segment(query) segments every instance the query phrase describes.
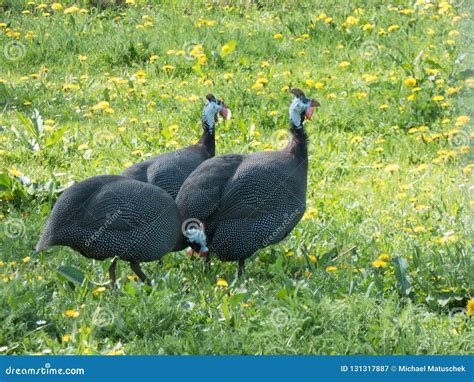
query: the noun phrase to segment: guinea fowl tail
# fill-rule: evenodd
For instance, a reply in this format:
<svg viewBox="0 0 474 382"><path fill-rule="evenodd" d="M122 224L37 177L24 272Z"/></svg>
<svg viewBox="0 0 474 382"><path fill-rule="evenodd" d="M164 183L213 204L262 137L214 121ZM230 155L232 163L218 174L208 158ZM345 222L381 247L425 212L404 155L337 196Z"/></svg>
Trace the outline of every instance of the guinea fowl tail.
<svg viewBox="0 0 474 382"><path fill-rule="evenodd" d="M40 239L36 245L35 250L37 252L39 252L47 248L52 245L49 235L45 235L45 233L43 233L43 234L40 238Z"/></svg>

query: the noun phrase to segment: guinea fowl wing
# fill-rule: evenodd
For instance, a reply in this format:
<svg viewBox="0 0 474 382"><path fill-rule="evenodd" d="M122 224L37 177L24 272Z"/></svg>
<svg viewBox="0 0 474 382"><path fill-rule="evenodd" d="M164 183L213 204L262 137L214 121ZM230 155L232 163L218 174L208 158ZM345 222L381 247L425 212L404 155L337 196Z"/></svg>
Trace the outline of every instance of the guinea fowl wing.
<svg viewBox="0 0 474 382"><path fill-rule="evenodd" d="M213 215L207 231L210 233L209 242L210 249L223 261L234 261L247 258L260 249L280 241L285 238L297 224L305 210L305 192L306 184L301 177L301 173L298 166L289 161L285 153L279 152L264 152L248 155L225 186L224 195L221 200L218 211Z"/></svg>
<svg viewBox="0 0 474 382"><path fill-rule="evenodd" d="M295 186L297 182L296 175L291 169L283 156L278 152L262 152L248 155L235 172L232 178L226 183L218 211L213 217L218 220L231 218L236 219L257 218L276 210L286 207L290 208L300 206L304 209L305 199L304 193Z"/></svg>
<svg viewBox="0 0 474 382"><path fill-rule="evenodd" d="M183 184L176 198L176 203L183 219L197 219L203 222L216 212L220 205L226 183L232 178L236 170L244 158L244 156L235 154L229 154L209 159L204 162L195 170L191 174Z"/></svg>
<svg viewBox="0 0 474 382"><path fill-rule="evenodd" d="M119 178L114 181L105 183L84 202L76 217L77 223L80 227L92 229L96 230L106 226L108 230L124 231L128 231L141 228L151 223L161 216L169 214L174 207L174 203L171 197L164 191L159 188L149 184L125 178Z"/></svg>
<svg viewBox="0 0 474 382"><path fill-rule="evenodd" d="M201 145L197 144L176 151L162 154L151 158L143 162L134 165L125 170L122 174L123 176L152 184L161 188L171 195L175 199L181 186L185 180L194 169L210 156L207 152Z"/></svg>

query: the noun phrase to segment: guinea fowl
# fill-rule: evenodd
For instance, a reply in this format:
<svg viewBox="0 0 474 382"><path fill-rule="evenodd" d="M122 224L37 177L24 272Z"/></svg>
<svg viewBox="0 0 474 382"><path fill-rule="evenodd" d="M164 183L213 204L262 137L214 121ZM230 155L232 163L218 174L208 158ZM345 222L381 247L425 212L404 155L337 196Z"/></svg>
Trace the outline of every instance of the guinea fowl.
<svg viewBox="0 0 474 382"><path fill-rule="evenodd" d="M158 186L167 192L175 199L181 186L185 180L201 163L215 155L215 134L214 129L217 122L219 112L225 120L228 115L228 109L222 100L217 100L211 93L206 96L207 101L202 114L202 119L203 133L197 143L179 150L158 155L147 160L136 164L126 169L121 175Z"/></svg>
<svg viewBox="0 0 474 382"><path fill-rule="evenodd" d="M142 272L139 263L161 259L167 252L184 249L186 240L181 233L181 219L175 202L169 194L160 188L143 182L116 175L104 175L93 177L73 185L64 191L55 204L46 225L43 233L36 247L37 252L52 246L62 245L70 247L88 258L103 260L114 257L108 274L114 286L117 257L130 263L132 269L144 283L148 277Z"/></svg>
<svg viewBox="0 0 474 382"><path fill-rule="evenodd" d="M194 251L200 251L200 255L216 254L221 261L239 261L238 275L243 274L246 259L260 249L281 241L291 232L303 215L306 207L306 195L308 162L307 137L303 126L305 118L310 118L315 107L320 105L317 101L307 98L301 90L293 89L294 98L289 109L292 138L286 147L279 151L268 151L255 153L248 155L228 154L213 158L204 162L184 182L175 201L183 221L193 220L202 222L203 234L188 238Z"/></svg>

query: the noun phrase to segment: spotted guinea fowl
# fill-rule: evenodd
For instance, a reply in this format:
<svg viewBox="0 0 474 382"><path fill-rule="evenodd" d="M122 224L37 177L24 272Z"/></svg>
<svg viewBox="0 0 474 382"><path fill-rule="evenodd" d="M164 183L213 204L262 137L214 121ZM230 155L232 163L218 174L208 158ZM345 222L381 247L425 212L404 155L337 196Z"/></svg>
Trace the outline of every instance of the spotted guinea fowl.
<svg viewBox="0 0 474 382"><path fill-rule="evenodd" d="M37 252L52 246L68 246L89 258L103 260L114 257L108 272L113 286L115 282L116 259L119 258L130 263L132 269L144 283L148 279L140 267L139 263L158 260L168 252L184 248L184 239L181 233L181 219L173 198L166 192L158 187L129 178L113 175L102 175L93 177L73 185L64 191L56 202L48 219L41 237L36 247Z"/></svg>
<svg viewBox="0 0 474 382"><path fill-rule="evenodd" d="M280 241L288 235L304 214L306 203L307 173L308 167L307 137L303 126L305 118L310 118L314 109L320 103L306 97L300 89L293 89L294 98L289 109L292 138L286 147L279 151L267 151L244 155L231 154L215 157L204 162L185 181L178 194L176 202L183 221L200 221L203 225L203 233L190 238L192 250L216 254L222 261L239 261L239 276L244 270L245 259L253 255L257 250Z"/></svg>
<svg viewBox="0 0 474 382"><path fill-rule="evenodd" d="M167 192L175 199L181 186L190 173L200 165L204 161L215 155L215 125L217 122L219 112L225 120L228 115L228 110L224 102L215 98L211 93L206 96L207 101L202 114L202 120L203 132L198 142L185 148L172 152L161 154L127 168L121 175L158 186Z"/></svg>

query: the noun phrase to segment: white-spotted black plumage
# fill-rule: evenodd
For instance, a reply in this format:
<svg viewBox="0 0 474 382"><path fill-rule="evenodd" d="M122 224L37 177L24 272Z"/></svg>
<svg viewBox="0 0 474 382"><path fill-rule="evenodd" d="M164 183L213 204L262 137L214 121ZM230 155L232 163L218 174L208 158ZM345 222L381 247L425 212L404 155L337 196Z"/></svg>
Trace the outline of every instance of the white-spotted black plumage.
<svg viewBox="0 0 474 382"><path fill-rule="evenodd" d="M42 235L36 247L38 251L51 246L68 246L89 258L100 260L115 257L130 262L133 270L139 263L157 260L177 247L182 240L181 229L181 219L173 198L166 192L158 187L121 176L105 175L90 178L84 181L74 184L63 192L55 204L47 221Z"/></svg>
<svg viewBox="0 0 474 382"><path fill-rule="evenodd" d="M223 102L217 99L210 94L206 97L208 102L204 107L202 117L203 132L201 137L197 143L182 149L172 152L161 154L153 157L147 160L133 165L125 170L121 175L158 186L167 192L175 199L181 186L185 180L201 163L215 155L215 136L214 131L217 118L217 114L222 112L226 108Z"/></svg>
<svg viewBox="0 0 474 382"><path fill-rule="evenodd" d="M298 126L292 123L291 130L293 136L287 147L280 151L260 152L248 155L224 155L210 159L199 166L185 181L178 194L176 202L183 220L192 218L200 220L204 224L208 250L224 261L238 261L242 265L244 260L260 249L280 241L288 235L304 214L306 203L307 173L308 167L307 137L303 128L304 114L309 108L315 106L315 101L309 100L301 92L292 103L290 107L290 120L292 114L298 113L300 118Z"/></svg>

